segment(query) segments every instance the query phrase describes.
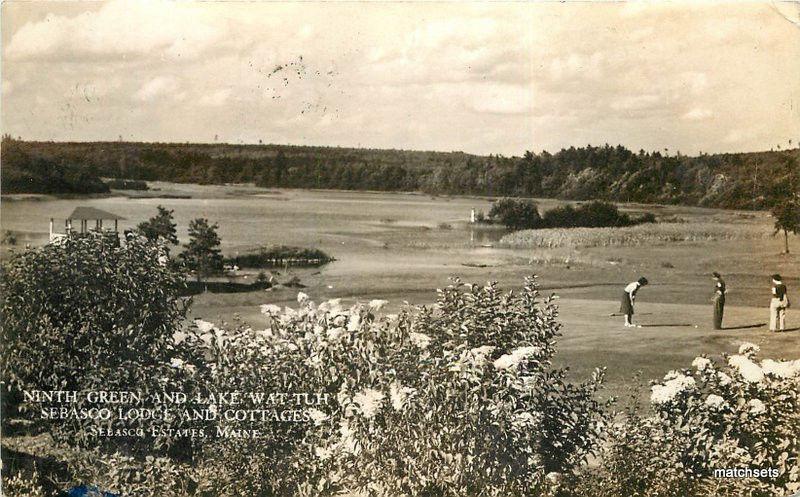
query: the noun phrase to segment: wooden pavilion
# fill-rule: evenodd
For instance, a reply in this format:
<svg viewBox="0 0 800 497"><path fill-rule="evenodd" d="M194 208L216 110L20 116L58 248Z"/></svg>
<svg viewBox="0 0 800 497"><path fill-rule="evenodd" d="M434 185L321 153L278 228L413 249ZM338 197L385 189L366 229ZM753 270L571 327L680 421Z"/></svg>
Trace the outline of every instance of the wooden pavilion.
<svg viewBox="0 0 800 497"><path fill-rule="evenodd" d="M79 206L75 208L71 214L65 220L65 232L68 234L74 231L73 221L79 221L79 233L85 233L92 229L89 224L93 221L94 226L93 229L100 230L104 229L103 221L113 221L113 231L118 232L118 221L127 219L124 217L92 207ZM64 234L54 233L54 218L50 218L50 240L61 238Z"/></svg>

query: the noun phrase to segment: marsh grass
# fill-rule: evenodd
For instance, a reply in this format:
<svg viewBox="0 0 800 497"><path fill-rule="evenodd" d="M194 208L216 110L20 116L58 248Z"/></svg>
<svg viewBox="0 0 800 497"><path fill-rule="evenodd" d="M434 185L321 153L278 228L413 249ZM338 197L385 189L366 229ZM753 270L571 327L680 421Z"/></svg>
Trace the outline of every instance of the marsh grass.
<svg viewBox="0 0 800 497"><path fill-rule="evenodd" d="M629 227L609 228L598 228L542 229L518 231L503 236L497 246L508 248L559 248L566 247L573 248L640 246L685 242L698 242L765 239L770 237L770 232L757 225L706 223L670 223L646 224Z"/></svg>

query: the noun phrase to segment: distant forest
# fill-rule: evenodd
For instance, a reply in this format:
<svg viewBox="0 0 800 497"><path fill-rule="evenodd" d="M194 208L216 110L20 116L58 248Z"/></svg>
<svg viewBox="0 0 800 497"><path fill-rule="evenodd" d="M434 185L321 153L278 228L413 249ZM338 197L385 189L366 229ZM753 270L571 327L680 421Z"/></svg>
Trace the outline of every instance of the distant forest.
<svg viewBox="0 0 800 497"><path fill-rule="evenodd" d="M544 197L575 200L600 199L613 201L694 205L728 208L767 209L775 199L800 190L800 149L732 154L703 154L693 157L658 152L632 151L622 146L601 146L571 147L552 154L527 152L522 157L480 156L457 152L437 152L302 146L109 142L82 143L28 142L5 137L2 142L2 193L102 193L110 190L99 178L210 184L251 182L264 187L396 191L418 191L434 194L467 194L493 196Z"/></svg>

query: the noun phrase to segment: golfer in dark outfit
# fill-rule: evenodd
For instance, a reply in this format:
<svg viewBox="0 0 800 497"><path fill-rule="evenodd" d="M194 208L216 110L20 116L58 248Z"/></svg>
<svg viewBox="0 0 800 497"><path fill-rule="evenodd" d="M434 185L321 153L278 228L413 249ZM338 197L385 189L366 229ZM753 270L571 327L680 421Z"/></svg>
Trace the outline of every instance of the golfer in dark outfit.
<svg viewBox="0 0 800 497"><path fill-rule="evenodd" d="M713 320L713 327L717 330L722 329L722 325L725 301L726 286L724 281L718 272L713 272L712 274L715 281L715 292L713 300L714 307Z"/></svg>
<svg viewBox="0 0 800 497"><path fill-rule="evenodd" d="M637 291L643 286L648 285L648 280L643 277L637 281L631 283L625 287L621 300L620 313L625 316L625 327L636 327L631 320L634 313L634 302Z"/></svg>

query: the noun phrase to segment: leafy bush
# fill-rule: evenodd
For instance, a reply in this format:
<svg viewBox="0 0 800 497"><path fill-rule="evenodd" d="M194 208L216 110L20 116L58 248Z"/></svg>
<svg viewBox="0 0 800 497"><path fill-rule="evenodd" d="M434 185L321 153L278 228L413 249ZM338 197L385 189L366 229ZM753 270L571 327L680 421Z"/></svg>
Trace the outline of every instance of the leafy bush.
<svg viewBox="0 0 800 497"><path fill-rule="evenodd" d="M46 491L38 482L40 477L38 471L34 468L33 472L27 474L21 471L9 475L5 470L2 476L2 487L3 495L7 497L49 497L53 494Z"/></svg>
<svg viewBox="0 0 800 497"><path fill-rule="evenodd" d="M694 360L692 370L672 371L652 387L651 402L655 415L650 418L630 412L625 422L615 426L610 432L606 451L600 457L600 466L578 483L576 495L625 496L715 496L720 495L759 496L787 495L800 490L800 361L756 360L758 346L743 343L738 354L726 357L726 364L718 365L703 356ZM778 477L725 478L715 477L714 470L727 468L778 469Z"/></svg>
<svg viewBox="0 0 800 497"><path fill-rule="evenodd" d="M579 206L575 208L570 205L566 205L549 210L543 216L543 227L554 228L599 227L617 227L635 225L627 214L621 213L615 205L606 202L594 201Z"/></svg>
<svg viewBox="0 0 800 497"><path fill-rule="evenodd" d="M76 485L88 482L100 491L127 497L149 497L156 494L165 497L187 497L198 494L197 489L202 490L202 480L207 476L202 470L198 470L187 464L177 463L170 458L149 456L138 459L118 453L104 454L93 452L86 452L77 455L67 463Z"/></svg>
<svg viewBox="0 0 800 497"><path fill-rule="evenodd" d="M71 234L58 244L52 244L15 254L3 265L0 286L2 317L2 377L10 391L4 393L5 407L21 402L21 390L134 391L144 396L165 390L188 391L201 379L200 372L194 376L173 365L175 359L203 368L199 356L192 355L191 350L173 342L173 335L182 325L186 308L177 296L184 283L185 275L164 262L164 248L141 237L132 237L121 245L116 234L92 232L86 235ZM136 426L113 417L105 421L75 418L50 420L48 425L55 440L83 447L101 446L135 453L172 452L190 455L189 447L167 437L91 437L90 425L109 429ZM20 409L36 419L39 414L38 406L22 402ZM95 407L79 395L79 401L68 405L77 409Z"/></svg>
<svg viewBox="0 0 800 497"><path fill-rule="evenodd" d="M511 229L519 229L536 228L541 227L541 218L537 208L537 204L531 200L512 198L503 198L493 203L487 216L494 221L502 224Z"/></svg>
<svg viewBox="0 0 800 497"><path fill-rule="evenodd" d="M385 300L344 310L337 300L316 305L301 293L299 310L261 307L268 319L268 329L257 331L240 327L227 332L203 322L214 374L214 390L312 392L329 395L327 404L307 409L308 423L257 422L262 439L221 439L206 448L208 463L217 469L215 485L230 495L331 495L348 490L383 495L531 495L549 490L556 473L568 472L579 466L593 451L603 423L600 404L593 398L603 376L599 371L583 385L566 384L564 371L553 368L554 341L559 332L556 307L550 299L541 299L532 278L521 292L502 293L493 285L482 287L456 283L441 291L434 308L407 309L396 315L380 317L377 313Z"/></svg>

